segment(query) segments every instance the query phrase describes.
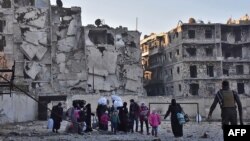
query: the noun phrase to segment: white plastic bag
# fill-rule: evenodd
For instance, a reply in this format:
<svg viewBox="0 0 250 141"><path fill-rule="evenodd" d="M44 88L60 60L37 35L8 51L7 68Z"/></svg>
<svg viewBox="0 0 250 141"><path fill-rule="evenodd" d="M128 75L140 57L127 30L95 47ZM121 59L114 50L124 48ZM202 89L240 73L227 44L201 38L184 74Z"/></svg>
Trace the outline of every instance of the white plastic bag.
<svg viewBox="0 0 250 141"><path fill-rule="evenodd" d="M202 118L200 114L197 114L196 117L196 122L201 122L202 120Z"/></svg>
<svg viewBox="0 0 250 141"><path fill-rule="evenodd" d="M103 105L107 105L107 99L105 97L101 97L98 101L98 104Z"/></svg>
<svg viewBox="0 0 250 141"><path fill-rule="evenodd" d="M116 108L118 107L122 107L123 105L122 101L115 101L114 104L114 108L118 109Z"/></svg>
<svg viewBox="0 0 250 141"><path fill-rule="evenodd" d="M49 118L48 120L47 129L52 129L54 124L54 122L52 118Z"/></svg>
<svg viewBox="0 0 250 141"><path fill-rule="evenodd" d="M122 99L118 96L116 95L112 95L111 97L112 101L121 101L122 103Z"/></svg>
<svg viewBox="0 0 250 141"><path fill-rule="evenodd" d="M82 127L82 131L85 131L86 129L86 122L83 122Z"/></svg>

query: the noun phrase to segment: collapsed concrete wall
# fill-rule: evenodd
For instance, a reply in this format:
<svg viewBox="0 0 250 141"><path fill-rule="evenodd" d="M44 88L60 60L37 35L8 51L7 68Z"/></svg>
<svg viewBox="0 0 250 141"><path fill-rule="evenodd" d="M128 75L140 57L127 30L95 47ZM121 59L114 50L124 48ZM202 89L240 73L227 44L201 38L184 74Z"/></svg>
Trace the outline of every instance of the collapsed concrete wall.
<svg viewBox="0 0 250 141"><path fill-rule="evenodd" d="M51 14L52 26L53 27L52 32L52 44L53 52L52 50L53 64L52 68L53 72L53 84L55 92L59 94L68 94L74 92L72 91L76 91L79 93L86 93L87 84L86 83L87 78L86 65L86 57L84 41L84 30L82 26L81 19L81 10L79 7L65 8L60 8L53 6Z"/></svg>
<svg viewBox="0 0 250 141"><path fill-rule="evenodd" d="M115 29L107 26L97 27L90 26L82 27L81 18L81 9L78 7L65 8L56 6L51 6L49 0L23 0L21 1L13 0L0 1L1 6L0 11L0 69L11 69L15 61L15 84L21 87L37 99L41 96L66 95L99 93L101 94L111 94L112 91L116 91L117 94L128 94L139 95L143 93L142 82L142 69L140 63L140 57L141 53L139 46L140 33L137 31L129 31L125 28L120 27ZM24 120L21 116L16 121ZM3 75L10 78L9 74L1 74ZM10 99L10 103L15 102ZM32 107L37 108L30 103Z"/></svg>
<svg viewBox="0 0 250 141"><path fill-rule="evenodd" d="M87 81L90 92L94 92L109 93L112 91L116 91L117 94L131 94L135 95L143 93L142 83L141 79L143 74L142 72L142 68L140 64L140 59L141 51L140 53L139 43L140 33L136 31L129 31L125 28L120 27L115 29L105 26L97 27L90 25L85 27L85 38L87 57L87 61L88 79Z"/></svg>

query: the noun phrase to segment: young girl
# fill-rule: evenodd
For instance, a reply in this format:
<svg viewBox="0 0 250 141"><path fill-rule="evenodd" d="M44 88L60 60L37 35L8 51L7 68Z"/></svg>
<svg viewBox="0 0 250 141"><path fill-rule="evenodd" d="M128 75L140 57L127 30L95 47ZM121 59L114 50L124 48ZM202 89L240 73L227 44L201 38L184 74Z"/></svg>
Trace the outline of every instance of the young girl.
<svg viewBox="0 0 250 141"><path fill-rule="evenodd" d="M157 133L158 127L161 123L160 115L156 113L156 111L157 110L153 109L151 114L149 116L149 122L152 127L152 135L156 137L157 137Z"/></svg>
<svg viewBox="0 0 250 141"><path fill-rule="evenodd" d="M107 110L101 117L101 122L102 128L101 129L105 131L108 131L108 123L109 119L108 112Z"/></svg>
<svg viewBox="0 0 250 141"><path fill-rule="evenodd" d="M120 122L118 114L118 111L116 110L112 113L111 118L111 131L115 133L113 134L116 134L117 128L117 127Z"/></svg>

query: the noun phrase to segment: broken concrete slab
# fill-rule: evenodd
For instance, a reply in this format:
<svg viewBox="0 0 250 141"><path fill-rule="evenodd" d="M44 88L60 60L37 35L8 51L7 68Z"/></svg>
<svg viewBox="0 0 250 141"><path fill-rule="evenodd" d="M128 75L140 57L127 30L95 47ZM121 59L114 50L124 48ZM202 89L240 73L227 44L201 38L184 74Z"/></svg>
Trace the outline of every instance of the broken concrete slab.
<svg viewBox="0 0 250 141"><path fill-rule="evenodd" d="M123 42L121 34L118 34L114 37L116 37L115 40L116 38L115 45L116 47L120 48L121 47L125 47L125 43Z"/></svg>
<svg viewBox="0 0 250 141"><path fill-rule="evenodd" d="M47 20L47 17L44 15L45 16L41 16L36 19L29 21L28 25L34 26L41 29L45 28L45 27L47 23L46 24Z"/></svg>
<svg viewBox="0 0 250 141"><path fill-rule="evenodd" d="M65 21L71 21L72 20L72 16L64 16L63 19Z"/></svg>
<svg viewBox="0 0 250 141"><path fill-rule="evenodd" d="M59 51L68 52L72 51L73 48L76 48L75 44L76 46L76 41L75 37L67 37L58 41L58 49Z"/></svg>
<svg viewBox="0 0 250 141"><path fill-rule="evenodd" d="M67 35L69 36L76 35L78 28L79 27L81 26L78 24L76 19L74 19L72 20L71 21L68 28Z"/></svg>
<svg viewBox="0 0 250 141"><path fill-rule="evenodd" d="M37 48L37 47L29 43L25 42L23 42L20 49L21 49L21 50L26 57L30 60L32 60L36 54L38 49Z"/></svg>
<svg viewBox="0 0 250 141"><path fill-rule="evenodd" d="M36 58L37 56L38 60L42 60L43 57L47 51L47 48L42 46L37 46Z"/></svg>
<svg viewBox="0 0 250 141"><path fill-rule="evenodd" d="M36 31L32 32L25 32L24 35L25 37L24 38L27 42L37 45L44 44L42 45L47 45L47 34L46 32L38 31L34 32Z"/></svg>
<svg viewBox="0 0 250 141"><path fill-rule="evenodd" d="M26 74L32 79L35 79L37 75L41 70L42 69L41 65L38 64L40 63L34 62L28 62L30 63L26 62L25 65L24 69Z"/></svg>

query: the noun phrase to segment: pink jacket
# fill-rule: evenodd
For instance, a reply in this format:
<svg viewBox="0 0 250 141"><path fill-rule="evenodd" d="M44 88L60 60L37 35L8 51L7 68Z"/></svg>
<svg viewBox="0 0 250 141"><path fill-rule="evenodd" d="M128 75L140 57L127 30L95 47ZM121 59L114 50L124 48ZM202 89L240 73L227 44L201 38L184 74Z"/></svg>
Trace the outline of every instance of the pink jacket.
<svg viewBox="0 0 250 141"><path fill-rule="evenodd" d="M156 114L152 113L151 113L149 117L149 122L152 127L156 127L161 124L161 122L160 115L155 113Z"/></svg>

